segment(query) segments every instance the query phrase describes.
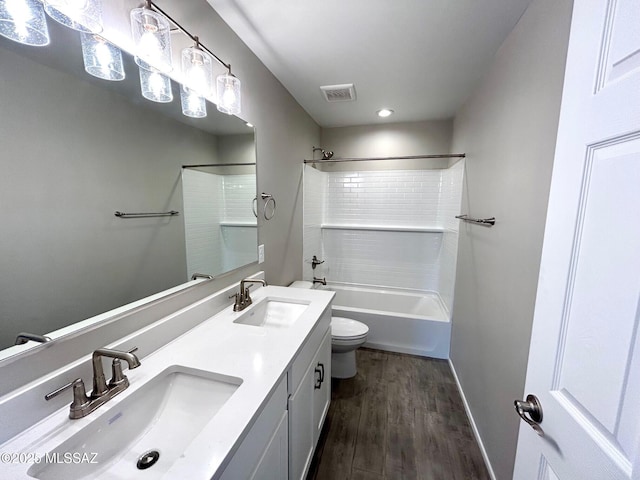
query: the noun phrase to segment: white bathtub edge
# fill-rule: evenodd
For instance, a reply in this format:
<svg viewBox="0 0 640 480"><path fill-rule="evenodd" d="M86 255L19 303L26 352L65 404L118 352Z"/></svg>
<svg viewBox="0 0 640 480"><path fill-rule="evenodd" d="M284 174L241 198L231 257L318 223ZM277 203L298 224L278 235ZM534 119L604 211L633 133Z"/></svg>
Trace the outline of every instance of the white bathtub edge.
<svg viewBox="0 0 640 480"><path fill-rule="evenodd" d="M438 352L422 349L393 344L372 342L366 342L363 347L380 350L397 353L407 354L425 357L443 359L448 359L448 355L443 356Z"/></svg>
<svg viewBox="0 0 640 480"><path fill-rule="evenodd" d="M338 304L332 304L334 309L349 313L360 313L372 315L384 315L401 317L410 320L427 321L445 324L449 324L451 323L449 319L443 319L430 316L426 316L388 311L367 309L355 307L351 307Z"/></svg>
<svg viewBox="0 0 640 480"><path fill-rule="evenodd" d="M491 480L497 480L484 445L481 438L463 390L453 363L451 359L448 359L449 365L456 383L456 385L462 399L466 414L468 418L477 443L480 449L485 465L487 468Z"/></svg>

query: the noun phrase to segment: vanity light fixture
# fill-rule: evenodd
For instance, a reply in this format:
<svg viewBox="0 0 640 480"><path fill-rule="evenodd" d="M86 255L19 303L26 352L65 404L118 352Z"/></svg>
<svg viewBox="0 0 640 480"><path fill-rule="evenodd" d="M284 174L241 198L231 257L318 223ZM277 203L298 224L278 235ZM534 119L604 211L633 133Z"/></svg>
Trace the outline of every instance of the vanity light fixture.
<svg viewBox="0 0 640 480"><path fill-rule="evenodd" d="M48 45L50 41L43 5L37 0L0 0L0 35L17 42L32 46L41 46Z"/></svg>
<svg viewBox="0 0 640 480"><path fill-rule="evenodd" d="M170 78L147 64L139 67L139 70L141 89L143 97L155 102L162 103L170 103L173 99L173 95L171 87L171 82Z"/></svg>
<svg viewBox="0 0 640 480"><path fill-rule="evenodd" d="M230 70L226 73L218 76L216 80L217 90L217 109L221 112L231 115L239 115L241 112L241 81L231 73Z"/></svg>
<svg viewBox="0 0 640 480"><path fill-rule="evenodd" d="M103 31L102 18L102 5L101 0L43 0L45 10L50 17L56 21L68 27L82 32L91 33L99 33Z"/></svg>
<svg viewBox="0 0 640 480"><path fill-rule="evenodd" d="M148 66L166 73L172 70L172 61L170 35L170 24L166 17L162 14L152 10L152 3L148 0L145 6L131 10L130 15L131 27L132 35L135 47L135 60L138 65L143 68L148 68Z"/></svg>
<svg viewBox="0 0 640 480"><path fill-rule="evenodd" d="M376 112L378 116L383 118L388 117L394 113L394 111L390 109L384 108L380 110L379 110Z"/></svg>
<svg viewBox="0 0 640 480"><path fill-rule="evenodd" d="M183 80L184 86L180 88L183 114L195 113L200 116L206 116L206 98L212 95L212 60L214 59L227 69L227 73L217 76L216 81L217 105L218 110L225 113L237 115L241 113L241 82L231 71L231 65L224 62L189 32L151 0L147 0L144 7L133 9L130 14L132 34L136 48L136 62L143 69L151 67L159 74L166 73L171 70L170 23L189 38L195 42L195 46L183 49L181 57ZM204 115L201 110L192 108L204 102ZM141 72L141 80L145 75Z"/></svg>
<svg viewBox="0 0 640 480"><path fill-rule="evenodd" d="M195 38L195 46L184 48L181 53L181 62L184 87L194 91L200 95L205 97L211 95L212 91L213 76L212 59L210 55L202 49L197 36Z"/></svg>
<svg viewBox="0 0 640 480"><path fill-rule="evenodd" d="M207 116L206 101L204 97L200 96L197 92L186 87L182 86L180 90L181 98L182 113L186 116L194 118L202 118Z"/></svg>
<svg viewBox="0 0 640 480"><path fill-rule="evenodd" d="M85 33L81 33L81 39L83 58L85 69L88 73L96 77L112 81L119 81L125 78L122 56L120 49L97 34Z"/></svg>

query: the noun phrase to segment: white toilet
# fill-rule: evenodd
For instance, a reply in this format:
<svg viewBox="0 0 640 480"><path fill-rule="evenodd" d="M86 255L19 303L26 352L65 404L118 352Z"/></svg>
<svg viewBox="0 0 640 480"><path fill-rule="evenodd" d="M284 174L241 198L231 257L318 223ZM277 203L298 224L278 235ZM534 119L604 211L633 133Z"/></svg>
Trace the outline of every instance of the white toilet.
<svg viewBox="0 0 640 480"><path fill-rule="evenodd" d="M369 329L364 323L351 319L342 317L332 317L331 322L332 350L332 355L331 376L335 378L344 379L353 377L357 374L356 357L355 352L357 348L364 344L366 341ZM295 281L289 286L293 288L304 288L309 289L313 288L312 282L304 281Z"/></svg>

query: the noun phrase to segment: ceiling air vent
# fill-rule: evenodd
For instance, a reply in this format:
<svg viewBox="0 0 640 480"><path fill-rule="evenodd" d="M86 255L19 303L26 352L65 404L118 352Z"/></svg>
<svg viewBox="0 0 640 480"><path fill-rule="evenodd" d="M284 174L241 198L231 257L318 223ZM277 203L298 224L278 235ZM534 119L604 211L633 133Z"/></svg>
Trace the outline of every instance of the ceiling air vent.
<svg viewBox="0 0 640 480"><path fill-rule="evenodd" d="M336 102L355 101L356 97L355 88L353 84L343 84L339 85L321 86L320 88L326 100L331 103Z"/></svg>

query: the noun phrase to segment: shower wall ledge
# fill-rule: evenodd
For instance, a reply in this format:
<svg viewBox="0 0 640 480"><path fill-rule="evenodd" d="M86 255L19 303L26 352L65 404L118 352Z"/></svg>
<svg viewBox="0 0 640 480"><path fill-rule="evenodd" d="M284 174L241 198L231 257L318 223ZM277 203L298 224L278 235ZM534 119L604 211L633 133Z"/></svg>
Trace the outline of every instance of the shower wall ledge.
<svg viewBox="0 0 640 480"><path fill-rule="evenodd" d="M386 231L399 232L408 232L431 233L441 233L445 230L443 227L435 226L431 227L415 226L404 226L382 225L364 225L342 224L330 224L324 223L319 226L323 229L350 230Z"/></svg>
<svg viewBox="0 0 640 480"><path fill-rule="evenodd" d="M224 221L219 224L222 227L257 227L257 222L243 221Z"/></svg>

